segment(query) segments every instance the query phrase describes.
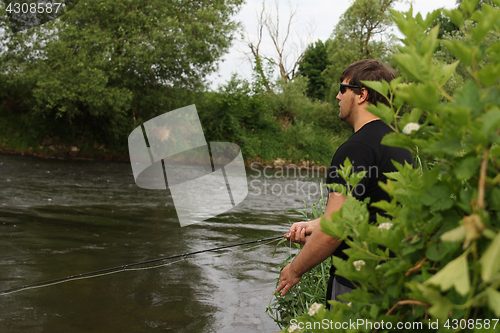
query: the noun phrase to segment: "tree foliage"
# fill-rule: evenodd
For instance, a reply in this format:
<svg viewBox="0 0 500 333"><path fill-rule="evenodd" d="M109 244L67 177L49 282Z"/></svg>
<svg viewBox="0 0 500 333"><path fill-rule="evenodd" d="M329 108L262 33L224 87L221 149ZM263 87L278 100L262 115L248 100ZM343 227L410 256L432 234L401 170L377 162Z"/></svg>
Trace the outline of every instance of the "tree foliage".
<svg viewBox="0 0 500 333"><path fill-rule="evenodd" d="M390 49L392 36L388 32L389 27L393 24L389 17L389 10L397 0L356 0L341 17L339 22L335 28L327 48L329 64L323 74L326 79L328 85L335 87L330 92L330 99L333 100L338 91L336 87L342 71L346 67L353 62L360 60L369 58L380 59L384 58Z"/></svg>
<svg viewBox="0 0 500 333"><path fill-rule="evenodd" d="M28 31L14 34L7 28L6 33L8 40L5 44L7 50L1 55L4 72L13 80L28 80L32 85L29 98L34 114L55 120L63 117L65 124L74 126L75 122L85 124L84 130L102 131L116 139L125 135L140 122L185 103L185 89L194 90L201 87L205 77L216 69L216 62L229 47L237 24L231 21L231 16L237 11L242 0L217 1L197 0L162 1L96 0L92 1L80 1L77 6L59 19Z"/></svg>
<svg viewBox="0 0 500 333"><path fill-rule="evenodd" d="M383 44L373 39L386 32L392 23L389 16L389 10L396 0L356 0L353 4L342 16L334 32L335 36L341 38L344 42L352 44L362 58L375 57Z"/></svg>
<svg viewBox="0 0 500 333"><path fill-rule="evenodd" d="M327 87L325 78L322 74L329 64L332 64L328 58L327 49L328 40L325 44L320 39L315 43L310 45L306 51L302 60L299 65L298 73L308 78L307 90L306 91L308 97L317 99L324 100L326 95Z"/></svg>

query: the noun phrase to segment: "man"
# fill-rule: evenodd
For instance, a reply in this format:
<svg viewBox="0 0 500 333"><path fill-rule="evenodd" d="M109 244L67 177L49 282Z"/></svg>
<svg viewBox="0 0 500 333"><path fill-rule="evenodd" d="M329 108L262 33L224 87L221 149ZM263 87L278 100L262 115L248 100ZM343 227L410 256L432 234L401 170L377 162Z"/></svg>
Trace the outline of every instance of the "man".
<svg viewBox="0 0 500 333"><path fill-rule="evenodd" d="M370 197L370 203L376 202L380 200L390 200L389 196L378 186L378 181L387 182L383 173L397 171L393 164L392 160L402 164L406 162L413 164L413 158L410 152L405 149L385 146L381 144L382 137L391 132L391 128L365 108L370 105L378 102L389 105L388 101L377 92L363 85L361 81L385 81L389 82L396 77L394 71L377 60L368 59L356 62L348 66L343 72L340 79L340 90L336 98L339 102L340 111L339 118L354 128L354 134L343 144L339 147L332 160L326 182L328 184L346 184L338 173L347 156L352 163L354 172L367 171L366 175L354 189L353 196L360 200ZM349 246L338 239L322 233L319 218L311 221L294 223L286 237L291 240L305 245L293 261L283 269L276 292L282 291L281 295L285 294L296 284L300 281L302 275L333 254L347 261L347 256L343 251ZM335 274L335 268L332 265L326 300L338 300L337 296L351 291L354 287L349 280ZM327 205L325 212L325 217L329 218L331 214L341 208L346 199L344 194L330 190ZM383 214L383 212L369 204L370 223L376 222L376 213Z"/></svg>

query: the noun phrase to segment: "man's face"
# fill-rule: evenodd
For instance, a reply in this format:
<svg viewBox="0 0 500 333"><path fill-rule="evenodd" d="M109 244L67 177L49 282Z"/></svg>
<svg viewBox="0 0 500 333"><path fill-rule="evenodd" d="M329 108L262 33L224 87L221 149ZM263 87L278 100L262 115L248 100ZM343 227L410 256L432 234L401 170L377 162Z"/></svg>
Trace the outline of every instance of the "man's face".
<svg viewBox="0 0 500 333"><path fill-rule="evenodd" d="M339 100L339 107L340 109L339 118L343 121L352 126L353 122L355 102L355 95L353 91L348 87L343 95L340 90L336 97L337 100ZM346 79L341 83L346 84L350 84L348 79Z"/></svg>

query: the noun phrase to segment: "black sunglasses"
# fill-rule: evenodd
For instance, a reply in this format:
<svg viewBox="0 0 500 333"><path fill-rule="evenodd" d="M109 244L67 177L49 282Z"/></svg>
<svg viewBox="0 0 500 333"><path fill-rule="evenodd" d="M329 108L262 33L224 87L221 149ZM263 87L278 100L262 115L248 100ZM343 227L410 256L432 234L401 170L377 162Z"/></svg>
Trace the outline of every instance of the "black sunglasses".
<svg viewBox="0 0 500 333"><path fill-rule="evenodd" d="M360 87L355 85L351 85L340 83L340 93L343 94L346 92L346 88L360 88Z"/></svg>

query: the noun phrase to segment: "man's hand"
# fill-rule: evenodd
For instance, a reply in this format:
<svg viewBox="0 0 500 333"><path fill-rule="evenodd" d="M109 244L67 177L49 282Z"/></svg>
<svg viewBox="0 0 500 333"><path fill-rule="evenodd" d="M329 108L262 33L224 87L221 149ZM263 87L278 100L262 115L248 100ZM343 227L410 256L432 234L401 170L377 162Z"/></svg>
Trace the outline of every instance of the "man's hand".
<svg viewBox="0 0 500 333"><path fill-rule="evenodd" d="M303 248L294 259L292 263L288 265L282 270L278 286L275 292L280 292L283 297L289 290L301 280L302 275L323 261L335 251L342 241L337 238L329 236L322 231L320 224L321 218L316 219L308 222L302 222L294 223L290 229L290 234L284 236L293 240L298 239L305 242L310 234L311 239L307 242ZM336 192L329 193L329 198L325 212L325 216L328 217L334 212L339 210L345 201L346 197ZM300 233L298 230L300 227Z"/></svg>
<svg viewBox="0 0 500 333"><path fill-rule="evenodd" d="M313 220L306 222L299 222L295 223L291 226L288 234L284 235L285 238L299 244L305 244L309 238L309 237L319 223L319 221Z"/></svg>
<svg viewBox="0 0 500 333"><path fill-rule="evenodd" d="M301 275L298 275L294 270L292 266L292 264L288 264L282 271L280 277L279 283L277 288L275 292L279 292L282 291L280 296L283 296L295 285L301 280Z"/></svg>

